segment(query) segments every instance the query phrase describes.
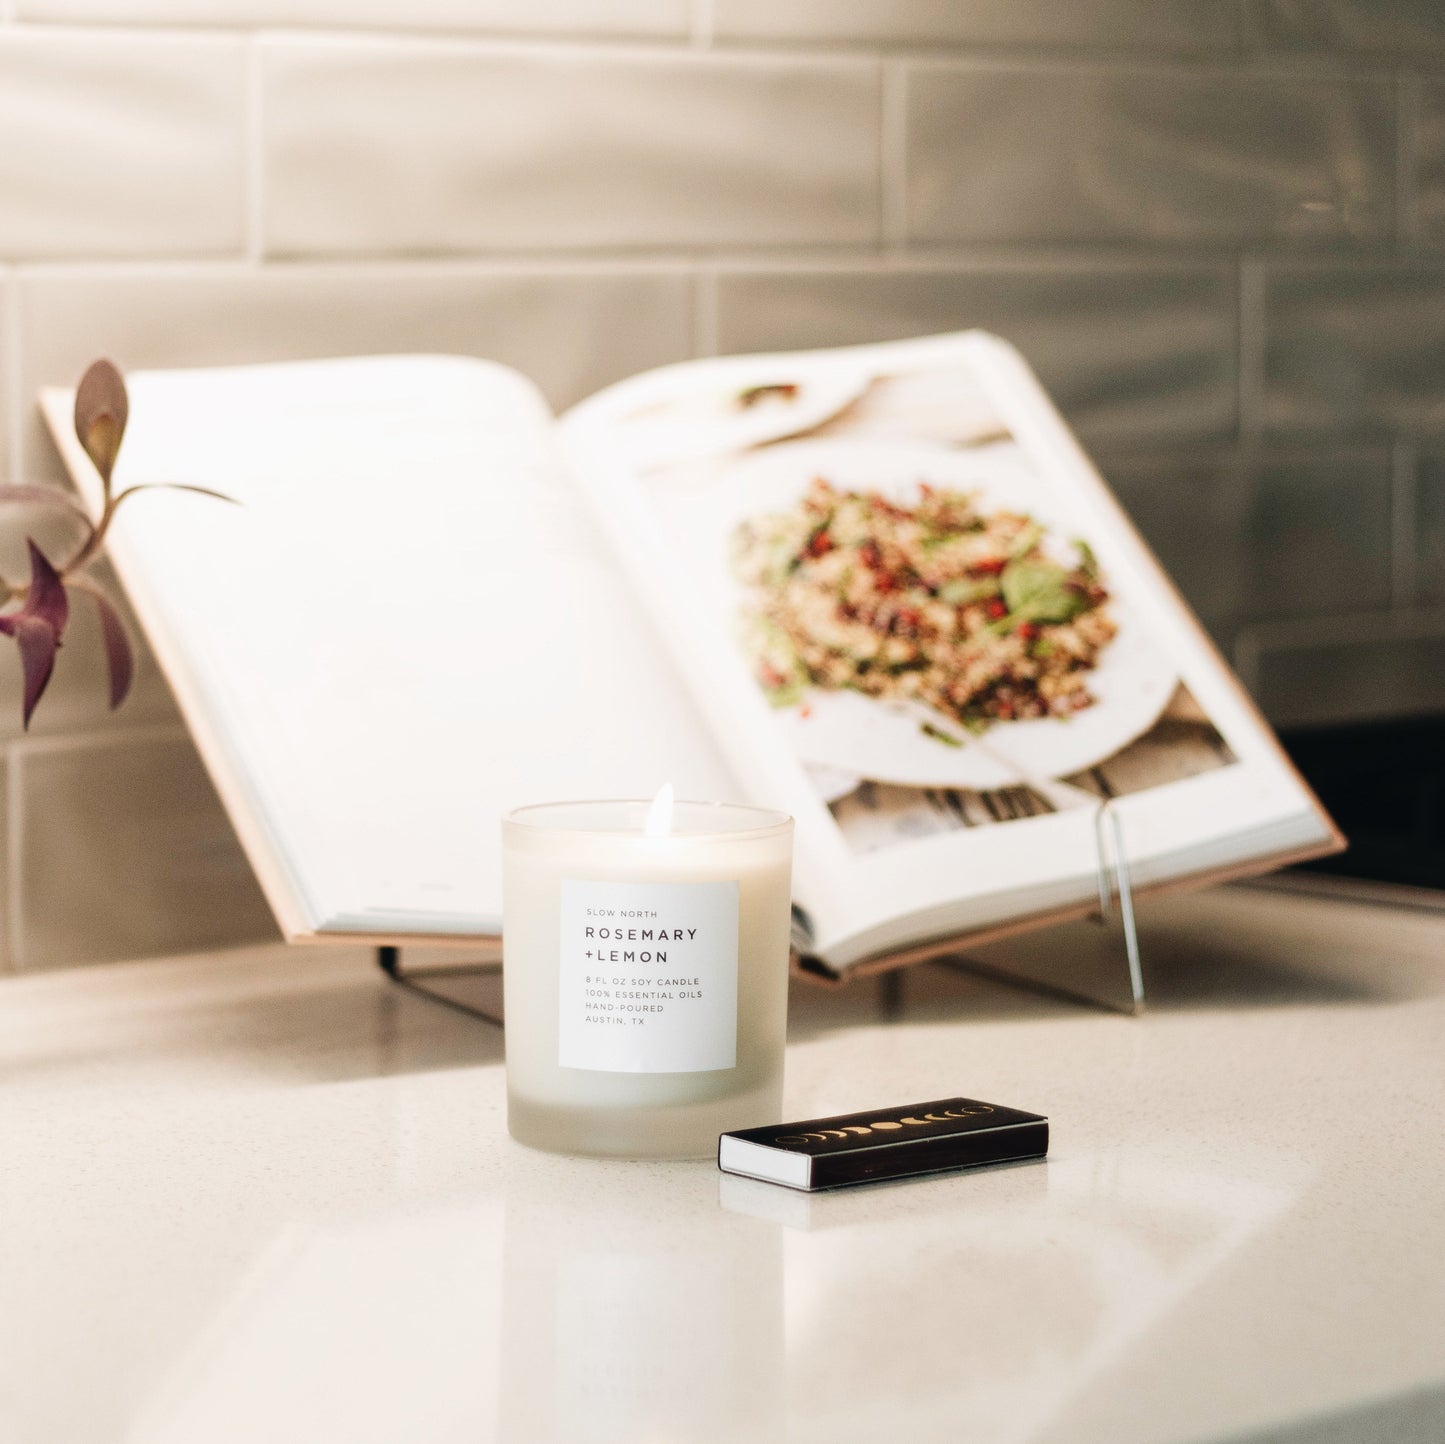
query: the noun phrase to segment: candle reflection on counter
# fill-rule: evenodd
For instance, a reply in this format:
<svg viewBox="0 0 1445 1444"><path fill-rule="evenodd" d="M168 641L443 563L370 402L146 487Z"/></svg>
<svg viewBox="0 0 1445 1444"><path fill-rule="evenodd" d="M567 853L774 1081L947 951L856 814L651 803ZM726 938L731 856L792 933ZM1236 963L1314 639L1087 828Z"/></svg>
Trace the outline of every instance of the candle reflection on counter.
<svg viewBox="0 0 1445 1444"><path fill-rule="evenodd" d="M717 1210L715 1174L667 1164L679 1206L660 1219L639 1206L635 1164L577 1164L566 1177L550 1169L518 1167L508 1177L505 1214L498 1437L584 1444L715 1444L771 1438L784 1414L783 1237L774 1226Z"/></svg>

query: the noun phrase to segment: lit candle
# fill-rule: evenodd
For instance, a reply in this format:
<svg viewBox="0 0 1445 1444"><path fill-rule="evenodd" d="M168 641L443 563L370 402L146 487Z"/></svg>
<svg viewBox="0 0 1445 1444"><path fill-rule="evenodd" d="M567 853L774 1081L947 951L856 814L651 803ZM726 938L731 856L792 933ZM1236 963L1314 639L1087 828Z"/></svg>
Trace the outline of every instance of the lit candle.
<svg viewBox="0 0 1445 1444"><path fill-rule="evenodd" d="M640 1157L700 1156L714 1152L720 1132L780 1120L790 916L792 820L783 813L733 805L674 801L668 786L654 800L559 803L518 809L503 819L504 967L509 1131L522 1143L553 1151Z"/></svg>

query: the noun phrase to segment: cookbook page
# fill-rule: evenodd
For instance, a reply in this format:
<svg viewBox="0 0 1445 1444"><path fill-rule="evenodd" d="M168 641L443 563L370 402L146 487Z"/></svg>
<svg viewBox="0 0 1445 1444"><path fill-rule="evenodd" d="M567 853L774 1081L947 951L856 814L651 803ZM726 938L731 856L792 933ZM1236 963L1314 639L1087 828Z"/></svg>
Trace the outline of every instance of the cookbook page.
<svg viewBox="0 0 1445 1444"><path fill-rule="evenodd" d="M1142 885L1330 841L1331 832L1270 736L1012 347L980 332L836 351L694 362L637 378L594 397L562 421L573 467L740 772L760 800L789 808L799 820L798 892L820 954L836 967L934 935L986 928L1086 901L1097 881L1096 816L1105 799L1118 808L1135 877Z"/></svg>
<svg viewBox="0 0 1445 1444"><path fill-rule="evenodd" d="M649 796L670 776L687 795L726 795L735 788L707 732L678 686L611 554L600 544L564 474L547 405L516 372L467 357L362 358L132 375L130 421L115 478L117 488L151 482L196 482L235 497L238 507L175 491L133 497L119 512L108 548L287 933L494 934L501 929L499 814L513 805L593 794ZM69 400L47 397L57 436L65 437ZM99 480L71 451L72 470L94 492Z"/></svg>

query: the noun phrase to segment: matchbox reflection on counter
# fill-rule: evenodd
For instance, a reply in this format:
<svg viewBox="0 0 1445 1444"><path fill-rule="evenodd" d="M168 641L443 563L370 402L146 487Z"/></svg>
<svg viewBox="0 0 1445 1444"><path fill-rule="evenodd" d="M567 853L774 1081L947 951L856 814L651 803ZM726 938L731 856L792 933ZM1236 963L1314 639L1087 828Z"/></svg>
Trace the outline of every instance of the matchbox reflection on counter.
<svg viewBox="0 0 1445 1444"><path fill-rule="evenodd" d="M1064 1152L1055 1160L811 1194L725 1173L718 1178L719 1203L724 1211L771 1221L786 1238L787 1387L792 1425L807 1421L805 1432L781 1431L787 1439L887 1439L896 1437L898 1400L907 1397L912 1438L988 1440L992 1444L1070 1444L1075 1439L1134 1438L1123 1421L1092 1419L1089 1391L1127 1346L1170 1314L1198 1285L1249 1250L1309 1181L1290 1161L1261 1154L1248 1169L1214 1176L1160 1162L1142 1149L1123 1147L1103 1159ZM950 1317L898 1307L910 1295L952 1300ZM910 1265L900 1270L897 1237L906 1228ZM859 1359L868 1359L867 1388L860 1388Z"/></svg>
<svg viewBox="0 0 1445 1444"><path fill-rule="evenodd" d="M967 1417L967 1436L1007 1444L1064 1440L1097 1379L1128 1344L1170 1314L1194 1289L1254 1247L1310 1182L1290 1161L1261 1154L1246 1170L1210 1176L1125 1147L1106 1159L1063 1156L1050 1163L812 1194L675 1164L507 1161L499 1345L498 1439L583 1444L894 1437L899 1397L908 1397L913 1437L953 1439ZM953 1300L950 1317L899 1307L910 1297ZM660 1216L648 1203L661 1180L676 1204ZM638 1167L667 1174L639 1182ZM897 1249L906 1229L906 1264Z"/></svg>
<svg viewBox="0 0 1445 1444"><path fill-rule="evenodd" d="M664 1164L679 1191L697 1195L691 1210L660 1219L639 1204L638 1163L578 1163L565 1191L553 1171L512 1164L506 1182L497 1438L579 1444L630 1444L653 1440L676 1444L721 1444L775 1438L785 1414L783 1235L774 1225L712 1207L714 1175L686 1165Z"/></svg>

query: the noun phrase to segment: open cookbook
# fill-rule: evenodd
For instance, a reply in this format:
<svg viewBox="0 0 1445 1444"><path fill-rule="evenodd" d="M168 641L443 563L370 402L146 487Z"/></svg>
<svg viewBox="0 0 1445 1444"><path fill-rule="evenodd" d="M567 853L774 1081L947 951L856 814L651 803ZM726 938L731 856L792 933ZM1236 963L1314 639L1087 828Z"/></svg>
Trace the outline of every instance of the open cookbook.
<svg viewBox="0 0 1445 1444"><path fill-rule="evenodd" d="M297 941L438 941L496 935L501 923L499 815L514 805L575 797L650 796L667 780L684 796L753 800L794 814L799 955L813 971L871 970L1097 906L1099 807L1109 803L1137 891L1254 872L1339 848L1339 837L1018 356L1000 339L976 332L874 346L683 363L624 381L555 419L531 382L496 363L447 356L376 357L136 374L115 483L190 482L228 493L241 508L179 491L134 499L113 525L109 553L286 936ZM84 500L98 504L100 482L72 435L70 392L45 391L41 406Z"/></svg>

